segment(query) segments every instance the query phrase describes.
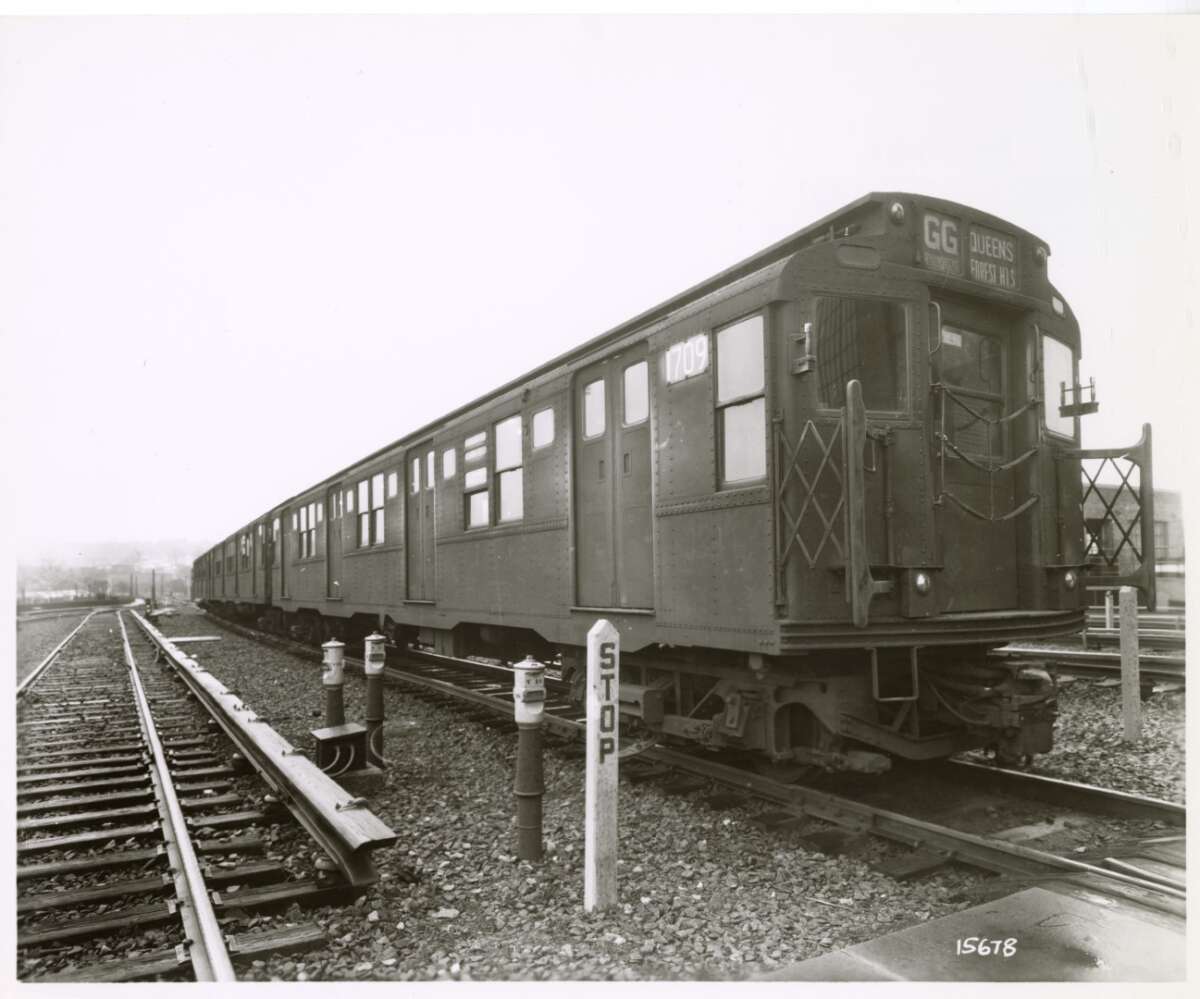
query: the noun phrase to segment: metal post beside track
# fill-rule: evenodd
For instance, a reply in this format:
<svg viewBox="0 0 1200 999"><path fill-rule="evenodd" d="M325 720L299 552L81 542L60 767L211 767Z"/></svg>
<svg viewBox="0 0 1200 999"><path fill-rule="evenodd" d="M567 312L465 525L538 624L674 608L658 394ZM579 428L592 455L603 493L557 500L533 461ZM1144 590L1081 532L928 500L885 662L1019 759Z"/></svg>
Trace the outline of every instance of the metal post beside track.
<svg viewBox="0 0 1200 999"><path fill-rule="evenodd" d="M544 665L528 657L523 661L514 665L514 682L513 689L514 715L518 728L518 745L514 791L517 801L518 858L537 862L543 859L543 820L542 805L544 790L542 751L542 725L545 697Z"/></svg>
<svg viewBox="0 0 1200 999"><path fill-rule="evenodd" d="M322 682L324 693L324 710L326 727L340 726L345 723L344 700L344 644L334 638L322 646L324 652Z"/></svg>
<svg viewBox="0 0 1200 999"><path fill-rule="evenodd" d="M384 691L383 673L385 664L385 636L374 633L365 639L364 671L366 679L366 764L370 767L384 768L386 764L383 753Z"/></svg>
<svg viewBox="0 0 1200 999"><path fill-rule="evenodd" d="M1122 586L1120 592L1120 634L1122 697L1123 741L1128 742L1138 742L1141 736L1142 719L1138 654L1137 591L1134 587Z"/></svg>

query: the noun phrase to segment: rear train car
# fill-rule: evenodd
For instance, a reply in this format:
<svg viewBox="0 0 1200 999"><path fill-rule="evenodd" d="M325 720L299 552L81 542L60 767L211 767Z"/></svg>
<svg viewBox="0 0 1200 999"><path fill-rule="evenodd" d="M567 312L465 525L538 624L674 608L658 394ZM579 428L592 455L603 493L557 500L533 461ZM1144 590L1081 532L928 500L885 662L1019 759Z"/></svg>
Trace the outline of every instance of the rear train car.
<svg viewBox="0 0 1200 999"><path fill-rule="evenodd" d="M622 631L622 711L660 735L831 768L885 769L890 755L922 760L985 747L1010 760L1051 747L1056 691L1048 673L988 658L989 650L1010 640L1072 634L1083 624L1085 553L1078 419L1095 406L1080 397L1078 323L1048 278L1049 246L1021 228L962 205L912 194L871 194L753 257L315 485L243 527L195 561L194 592L205 605L314 641L384 629L398 642L454 655L557 659L566 677L582 680L585 632L602 615ZM1149 442L1116 451L1141 467L1142 500L1149 502ZM1130 581L1150 587L1153 542Z"/></svg>

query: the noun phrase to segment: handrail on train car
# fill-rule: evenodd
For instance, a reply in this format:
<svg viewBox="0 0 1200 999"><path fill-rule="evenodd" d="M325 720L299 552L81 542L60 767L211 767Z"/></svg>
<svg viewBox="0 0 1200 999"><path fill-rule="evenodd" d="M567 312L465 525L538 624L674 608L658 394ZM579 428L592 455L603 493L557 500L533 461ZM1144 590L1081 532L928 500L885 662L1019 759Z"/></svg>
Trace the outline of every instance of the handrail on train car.
<svg viewBox="0 0 1200 999"><path fill-rule="evenodd" d="M261 719L217 679L173 643L139 613L130 612L142 631L167 657L234 744L337 865L351 886L360 887L373 883L379 878L371 857L372 850L393 845L398 836L365 806L364 801L349 794Z"/></svg>

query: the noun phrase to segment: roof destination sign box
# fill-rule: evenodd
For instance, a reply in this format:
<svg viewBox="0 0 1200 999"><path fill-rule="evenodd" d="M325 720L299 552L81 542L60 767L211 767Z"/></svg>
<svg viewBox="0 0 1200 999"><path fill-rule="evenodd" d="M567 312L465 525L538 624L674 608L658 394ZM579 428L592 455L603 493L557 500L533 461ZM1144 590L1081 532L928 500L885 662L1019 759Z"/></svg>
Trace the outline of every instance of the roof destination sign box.
<svg viewBox="0 0 1200 999"><path fill-rule="evenodd" d="M929 269L957 277L965 277L978 282L1010 291L1019 291L1017 241L1015 237L973 222L964 225L961 219L941 212L925 211L922 220L922 243L918 251L918 263Z"/></svg>

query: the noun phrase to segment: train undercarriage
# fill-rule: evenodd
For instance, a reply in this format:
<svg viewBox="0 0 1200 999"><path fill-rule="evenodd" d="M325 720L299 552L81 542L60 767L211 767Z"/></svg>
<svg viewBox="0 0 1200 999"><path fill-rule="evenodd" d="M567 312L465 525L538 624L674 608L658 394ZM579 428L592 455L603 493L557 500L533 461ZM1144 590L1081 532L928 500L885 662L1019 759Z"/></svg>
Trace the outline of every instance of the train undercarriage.
<svg viewBox="0 0 1200 999"><path fill-rule="evenodd" d="M989 750L1003 763L1021 762L1052 748L1057 688L1047 671L989 658L984 646L963 645L936 649L893 648L815 651L809 654L775 657L710 650L653 647L622 655L620 697L625 722L658 737L718 749L736 749L777 762L872 773L888 771L893 757L915 760L943 758L970 749ZM478 655L513 661L528 654L559 667L575 698L582 702L586 668L583 648L549 644L532 630L463 625L449 631L402 626L385 617L381 628L396 645L420 647L455 657ZM294 613L251 604L214 604L209 609L277 634L315 644L334 638L353 644L381 626L375 614L336 619L313 611Z"/></svg>

